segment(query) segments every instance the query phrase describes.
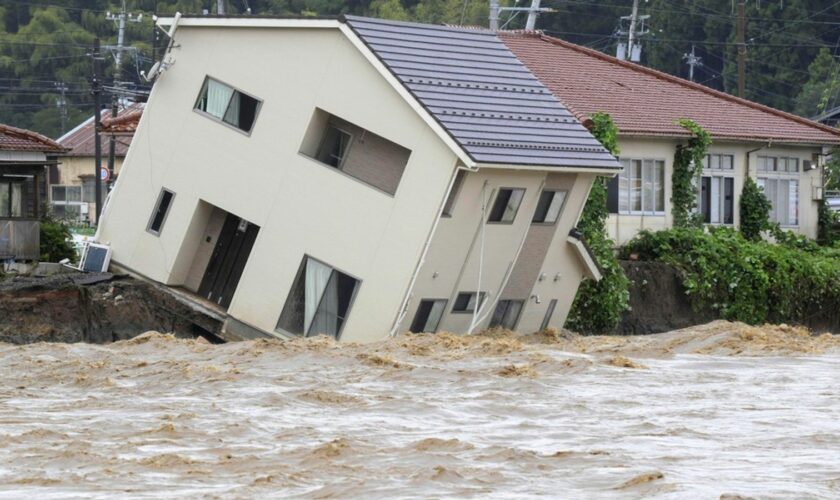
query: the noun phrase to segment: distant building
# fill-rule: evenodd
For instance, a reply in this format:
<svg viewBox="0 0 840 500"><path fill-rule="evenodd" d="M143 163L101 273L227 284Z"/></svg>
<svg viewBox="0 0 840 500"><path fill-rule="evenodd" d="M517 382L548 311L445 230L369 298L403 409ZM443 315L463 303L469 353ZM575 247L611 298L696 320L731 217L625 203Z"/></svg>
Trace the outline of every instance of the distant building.
<svg viewBox="0 0 840 500"><path fill-rule="evenodd" d="M92 116L57 140L64 147L68 149L67 156L63 158L61 164L52 168L50 178L50 209L55 217L87 223L94 223L96 210L94 177L95 173L95 150L94 117ZM109 184L113 183L118 175L140 118L144 104L140 103L132 103L120 110L115 118L110 117L110 110L103 110L102 117L101 149L102 153L102 168L106 170L108 163L110 134L116 138L115 146L114 179L110 179ZM103 182L102 199L107 195L107 184Z"/></svg>
<svg viewBox="0 0 840 500"><path fill-rule="evenodd" d="M42 135L31 131L0 124L0 261L13 260L38 260L40 256L40 217L44 214L47 191L47 167L55 165L57 161L52 157L65 153L65 149L56 142Z"/></svg>
<svg viewBox="0 0 840 500"><path fill-rule="evenodd" d="M711 134L713 141L705 161L701 181L697 188L698 208L706 224L732 226L739 225L739 201L745 178L752 177L762 186L773 206L771 218L784 228L815 238L817 234L819 205L822 199L824 153L832 146L840 144L840 131L831 127L721 92L716 90L536 32L508 32L500 35L507 45L558 99L586 124L595 112L610 113L619 130L620 160L625 169L609 184L609 233L621 245L643 229L658 230L672 227L671 180L676 146L686 140L689 133L675 122L681 119L692 119Z"/></svg>
<svg viewBox="0 0 840 500"><path fill-rule="evenodd" d="M377 341L392 332L463 332L497 325L524 332L563 324L582 278L599 278L600 272L574 229L596 175L613 175L621 166L491 32L351 17L346 20L200 17L180 17L164 71L157 79L119 179L104 213L97 239L112 246L115 266L185 292L225 317L224 334L232 338L275 336L285 338L325 334L348 341Z"/></svg>

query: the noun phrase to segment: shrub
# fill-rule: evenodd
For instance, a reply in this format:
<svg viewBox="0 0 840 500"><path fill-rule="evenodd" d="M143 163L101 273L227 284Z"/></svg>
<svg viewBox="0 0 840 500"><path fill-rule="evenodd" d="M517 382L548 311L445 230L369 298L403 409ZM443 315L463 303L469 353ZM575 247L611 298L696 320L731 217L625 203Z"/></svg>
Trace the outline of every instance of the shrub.
<svg viewBox="0 0 840 500"><path fill-rule="evenodd" d="M683 283L694 307L715 309L722 318L756 324L767 322L789 322L802 323L817 317L836 314L840 307L840 249L822 248L812 242L791 233L776 235L781 238L779 245L760 240L753 242L731 228L716 228L707 233L699 229L675 229L653 233L644 231L620 250L622 255L637 254L640 259L664 262L675 266L683 275Z"/></svg>
<svg viewBox="0 0 840 500"><path fill-rule="evenodd" d="M740 230L742 235L747 239L753 241L761 240L763 231L771 229L769 218L770 211L772 207L771 203L768 198L764 195L763 191L751 177L747 177L743 189L740 200Z"/></svg>
<svg viewBox="0 0 840 500"><path fill-rule="evenodd" d="M599 177L594 182L577 227L591 249L602 272L601 281L584 280L581 284L570 310L565 327L584 334L594 334L610 332L617 326L623 312L628 309L629 299L629 281L614 254L614 242L606 236L606 220L608 216L607 201L607 189L605 179ZM611 154L618 155L617 129L609 115L605 113L595 113L592 117L591 132Z"/></svg>
<svg viewBox="0 0 840 500"><path fill-rule="evenodd" d="M50 218L44 218L40 224L40 260L44 262L58 262L66 258L72 261L76 261L76 253L71 241L72 235L68 227L60 222Z"/></svg>

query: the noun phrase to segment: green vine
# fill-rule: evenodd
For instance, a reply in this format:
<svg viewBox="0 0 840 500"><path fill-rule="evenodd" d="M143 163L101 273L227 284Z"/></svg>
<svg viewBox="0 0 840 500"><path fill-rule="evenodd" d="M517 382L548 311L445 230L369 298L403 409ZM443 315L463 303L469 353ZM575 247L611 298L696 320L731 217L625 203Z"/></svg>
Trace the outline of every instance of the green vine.
<svg viewBox="0 0 840 500"><path fill-rule="evenodd" d="M695 212L697 195L696 187L699 182L706 153L712 141L710 134L692 120L682 119L676 123L691 133L687 143L677 145L674 161L672 180L672 195L671 199L674 227L682 228L693 227L699 227L703 224L701 215Z"/></svg>
<svg viewBox="0 0 840 500"><path fill-rule="evenodd" d="M628 309L629 297L629 281L614 254L614 242L607 237L606 228L606 220L608 216L606 178L598 177L594 182L577 227L591 249L602 271L601 281L586 280L581 283L571 309L565 326L580 333L593 334L610 332L617 326L623 312ZM592 115L591 133L612 155L618 155L619 149L617 140L618 130L609 114L599 112Z"/></svg>

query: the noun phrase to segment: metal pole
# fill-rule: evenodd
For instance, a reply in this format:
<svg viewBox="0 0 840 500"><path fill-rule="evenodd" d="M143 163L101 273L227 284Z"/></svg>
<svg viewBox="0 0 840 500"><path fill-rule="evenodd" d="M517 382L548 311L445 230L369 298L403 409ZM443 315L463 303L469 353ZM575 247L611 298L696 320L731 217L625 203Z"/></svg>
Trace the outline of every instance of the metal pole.
<svg viewBox="0 0 840 500"><path fill-rule="evenodd" d="M634 0L631 14L630 21L628 37L628 41L627 54L626 59L632 60L632 56L631 56L634 44L636 31L636 26L638 14L638 0Z"/></svg>
<svg viewBox="0 0 840 500"><path fill-rule="evenodd" d="M109 136L109 145L108 166L109 178L107 183L109 190L114 181L115 165L115 151L116 139L113 130ZM117 96L112 96L111 116L114 120L118 115L118 105Z"/></svg>
<svg viewBox="0 0 840 500"><path fill-rule="evenodd" d="M531 7L528 13L528 17L526 23L526 30L534 30L537 17L539 13L540 9L541 0L532 0Z"/></svg>
<svg viewBox="0 0 840 500"><path fill-rule="evenodd" d="M745 95L745 71L746 55L745 32L745 0L738 0L737 38L737 47L738 45L737 59L738 96L743 98Z"/></svg>
<svg viewBox="0 0 840 500"><path fill-rule="evenodd" d="M95 110L94 108L95 168L95 176L94 183L95 187L96 219L97 225L102 206L101 175L101 167L102 155L100 138L101 128L101 68L100 41L97 37L94 41L93 58L93 76L91 84Z"/></svg>
<svg viewBox="0 0 840 500"><path fill-rule="evenodd" d="M490 0L489 15L489 24L490 30L494 31L498 31L499 25L499 0Z"/></svg>

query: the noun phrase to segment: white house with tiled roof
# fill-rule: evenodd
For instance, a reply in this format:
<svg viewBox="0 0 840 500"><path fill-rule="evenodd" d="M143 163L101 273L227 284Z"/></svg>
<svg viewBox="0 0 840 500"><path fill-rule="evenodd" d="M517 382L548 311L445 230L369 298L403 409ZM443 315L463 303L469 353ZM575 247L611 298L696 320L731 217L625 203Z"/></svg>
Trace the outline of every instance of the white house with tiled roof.
<svg viewBox="0 0 840 500"><path fill-rule="evenodd" d="M713 140L698 188L698 207L708 224L737 226L739 222L739 200L746 176L753 177L764 189L773 206L771 218L783 228L816 238L818 206L822 198L824 154L829 147L840 144L840 130L721 92L537 32L511 32L500 35L506 44L557 98L584 123L596 112L610 113L619 130L620 159L625 169L610 183L610 209L609 232L618 243L624 243L643 229L657 230L671 227L671 177L676 146L686 140L688 133L676 123L683 118L694 120L711 134Z"/></svg>

